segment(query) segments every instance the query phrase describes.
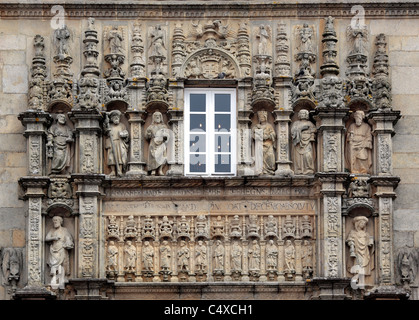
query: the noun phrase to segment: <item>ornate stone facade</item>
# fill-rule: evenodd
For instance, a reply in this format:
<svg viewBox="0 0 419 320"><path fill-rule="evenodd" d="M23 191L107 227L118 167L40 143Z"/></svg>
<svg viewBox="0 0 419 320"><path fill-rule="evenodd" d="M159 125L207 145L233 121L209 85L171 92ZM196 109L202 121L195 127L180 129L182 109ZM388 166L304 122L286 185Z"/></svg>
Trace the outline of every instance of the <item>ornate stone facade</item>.
<svg viewBox="0 0 419 320"><path fill-rule="evenodd" d="M256 9L246 1L217 5L209 0L207 11L203 13L199 4L192 8L171 2L163 5L141 1L132 5L118 4L118 19L112 20L105 14L111 9L104 4L92 4L92 8L66 7L65 23L58 28L41 30L30 38L30 70L26 106L18 117L25 129L27 170L19 179L21 198L27 208L26 253L10 248L2 248L3 283L15 299L31 296L83 299L87 297L119 299L127 298L154 299L155 293L145 294L145 288L163 288L174 298L173 284L188 284L189 291L208 283L216 291L221 283L234 283L232 290L223 287L222 297L230 297L240 285L245 292L249 283L264 291L277 286L295 289L294 296L302 298L308 285L312 299L361 298L384 291L388 297L390 288L400 284L407 298L417 280L417 251L409 247L394 252L394 200L400 179L394 172L392 135L401 113L393 107L387 35L372 33L367 21L349 22L352 8L339 9L339 14L324 4L315 9L305 5L274 5L263 0ZM205 144L195 155L208 154L212 165L214 155L229 154L228 163L233 169L227 173L191 174L187 159L193 159L192 145L191 132L205 137ZM217 92L214 101L206 95L204 108L213 103L215 116L206 127L200 119L197 131L193 120L213 116L192 100L212 90ZM42 6L28 4L17 11L10 7L0 11L5 18L23 14L38 22L31 10L44 11ZM365 11L369 18L380 16L377 4L368 4ZM228 106L221 99L233 89L236 99ZM221 149L227 146L226 152L208 150L210 146ZM218 130L230 118L226 131ZM194 97L187 91L200 90ZM394 289L394 297L400 297L400 292ZM296 20L295 11L303 13ZM222 136L230 139L223 145Z"/></svg>

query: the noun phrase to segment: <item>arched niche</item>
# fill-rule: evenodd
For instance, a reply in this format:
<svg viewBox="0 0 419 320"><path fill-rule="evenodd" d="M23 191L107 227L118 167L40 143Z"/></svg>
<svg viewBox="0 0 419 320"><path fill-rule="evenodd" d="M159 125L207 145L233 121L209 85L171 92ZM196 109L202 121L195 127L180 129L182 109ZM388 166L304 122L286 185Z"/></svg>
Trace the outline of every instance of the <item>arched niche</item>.
<svg viewBox="0 0 419 320"><path fill-rule="evenodd" d="M316 107L316 105L313 100L312 100L308 98L300 98L293 102L291 106L293 113L291 117L291 121L294 122L298 120L298 115L299 111L303 109L308 110L311 115L313 110L314 111Z"/></svg>
<svg viewBox="0 0 419 320"><path fill-rule="evenodd" d="M148 165L149 163L149 156L150 150L151 140L147 138L147 132L149 128L153 123L153 116L156 112L160 112L162 116L162 124L164 124L169 134L171 134L169 122L170 118L168 111L168 107L164 104L160 103L154 103L156 104L151 104L147 106L146 112L144 115L144 143L143 147L144 153L144 159L146 163L145 169L148 175L152 173L148 171L149 167ZM166 142L166 155L168 160L172 157L171 153L172 151L169 146L170 144ZM169 169L169 166L167 162L162 166L163 175L165 175ZM170 135L167 139L174 138Z"/></svg>
<svg viewBox="0 0 419 320"><path fill-rule="evenodd" d="M189 79L206 79L210 80L217 79L238 79L242 77L241 71L237 62L228 52L222 49L214 47L202 48L190 54L186 59L180 70L180 78Z"/></svg>
<svg viewBox="0 0 419 320"><path fill-rule="evenodd" d="M54 100L50 102L47 107L48 112L53 113L51 114L58 113L67 113L71 111L72 110L72 106L68 101L64 100Z"/></svg>
<svg viewBox="0 0 419 320"><path fill-rule="evenodd" d="M130 160L129 157L129 139L131 139L130 134L130 124L126 115L126 110L127 112L128 105L125 101L121 100L114 100L105 105L106 115L111 122L110 116L113 112L118 111L120 112L120 122L128 133L128 140L127 144L128 148L127 155L127 165ZM107 147L107 140L109 139L105 129L103 131L103 147L104 145L103 152L103 172L107 175L111 174L112 168L108 164L109 156L109 152L113 151ZM124 169L123 174L128 170L128 164Z"/></svg>
<svg viewBox="0 0 419 320"><path fill-rule="evenodd" d="M77 249L76 236L76 225L74 217L75 213L71 207L63 203L55 203L47 208L46 214L44 217L45 221L44 246L45 258L44 277L46 285L52 285L51 265L50 267L51 249L52 241L46 241L47 237L51 231L55 229L53 221L54 217L59 217L63 220L61 226L67 230L70 235L70 239L72 240L73 247L70 249L66 249L68 254L68 260L62 264L68 266L68 270L65 275L66 280L76 276L76 253Z"/></svg>

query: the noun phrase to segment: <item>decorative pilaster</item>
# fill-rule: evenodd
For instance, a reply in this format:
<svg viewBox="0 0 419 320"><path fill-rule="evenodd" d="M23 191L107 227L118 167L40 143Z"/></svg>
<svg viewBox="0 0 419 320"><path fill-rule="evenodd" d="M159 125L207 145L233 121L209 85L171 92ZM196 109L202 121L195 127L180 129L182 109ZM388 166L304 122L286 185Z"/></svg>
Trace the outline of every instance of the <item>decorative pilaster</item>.
<svg viewBox="0 0 419 320"><path fill-rule="evenodd" d="M130 160L128 164L129 168L126 175L146 175L145 167L144 154L144 139L143 135L144 117L144 111L140 110L128 110L126 113L128 120L130 124L130 149Z"/></svg>

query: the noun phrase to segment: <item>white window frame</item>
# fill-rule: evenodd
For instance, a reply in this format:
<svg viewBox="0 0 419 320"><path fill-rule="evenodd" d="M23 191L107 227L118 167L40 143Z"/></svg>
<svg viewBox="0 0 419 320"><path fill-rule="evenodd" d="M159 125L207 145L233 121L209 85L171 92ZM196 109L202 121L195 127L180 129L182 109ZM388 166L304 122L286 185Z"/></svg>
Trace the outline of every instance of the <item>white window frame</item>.
<svg viewBox="0 0 419 320"><path fill-rule="evenodd" d="M224 88L189 88L184 90L184 170L184 174L188 176L236 176L236 171L237 133L237 112L236 89ZM206 94L206 153L206 172L190 172L190 135L190 94ZM231 138L230 147L231 163L230 172L216 173L215 170L215 138L216 130L214 129L215 113L215 94L226 94L226 93L230 94L230 112L229 112L231 119Z"/></svg>

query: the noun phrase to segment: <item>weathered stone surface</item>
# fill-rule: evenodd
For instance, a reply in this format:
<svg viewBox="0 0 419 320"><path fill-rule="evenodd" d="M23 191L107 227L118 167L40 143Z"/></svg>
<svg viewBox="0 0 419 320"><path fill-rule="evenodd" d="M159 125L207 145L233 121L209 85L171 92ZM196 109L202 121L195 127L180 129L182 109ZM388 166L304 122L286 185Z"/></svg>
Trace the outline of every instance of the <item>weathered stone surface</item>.
<svg viewBox="0 0 419 320"><path fill-rule="evenodd" d="M2 73L2 88L4 93L28 93L28 68L24 65L4 65Z"/></svg>

